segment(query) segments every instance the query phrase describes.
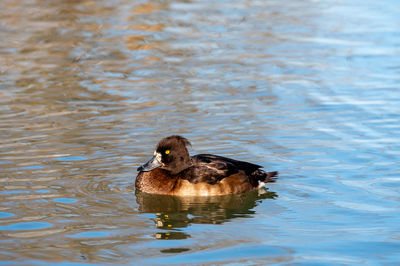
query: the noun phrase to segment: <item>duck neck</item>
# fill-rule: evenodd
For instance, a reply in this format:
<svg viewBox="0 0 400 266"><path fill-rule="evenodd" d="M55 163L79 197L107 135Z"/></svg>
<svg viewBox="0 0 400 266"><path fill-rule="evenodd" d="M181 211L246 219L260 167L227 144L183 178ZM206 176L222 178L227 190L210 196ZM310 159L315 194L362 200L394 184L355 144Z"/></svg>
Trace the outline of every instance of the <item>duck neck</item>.
<svg viewBox="0 0 400 266"><path fill-rule="evenodd" d="M192 160L189 156L186 158L180 158L180 159L179 163L175 164L175 167L168 169L168 171L171 175L175 176L180 174L180 173L185 171L185 170L189 168L193 165Z"/></svg>

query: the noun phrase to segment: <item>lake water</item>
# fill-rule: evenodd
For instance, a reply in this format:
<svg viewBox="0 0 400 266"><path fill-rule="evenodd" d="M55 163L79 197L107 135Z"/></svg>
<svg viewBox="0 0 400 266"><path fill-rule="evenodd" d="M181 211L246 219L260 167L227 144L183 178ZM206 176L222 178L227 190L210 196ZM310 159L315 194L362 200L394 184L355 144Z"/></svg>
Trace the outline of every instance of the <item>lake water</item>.
<svg viewBox="0 0 400 266"><path fill-rule="evenodd" d="M400 260L400 2L394 0L384 1L254 1L248 0L226 1L68 1L2 0L0 4L0 265L209 264L398 264ZM179 133L192 141L191 153L213 153L255 163L280 172L277 182L267 184L265 191L219 197L189 198L144 195L136 192L134 186L136 168L151 156L160 138Z"/></svg>

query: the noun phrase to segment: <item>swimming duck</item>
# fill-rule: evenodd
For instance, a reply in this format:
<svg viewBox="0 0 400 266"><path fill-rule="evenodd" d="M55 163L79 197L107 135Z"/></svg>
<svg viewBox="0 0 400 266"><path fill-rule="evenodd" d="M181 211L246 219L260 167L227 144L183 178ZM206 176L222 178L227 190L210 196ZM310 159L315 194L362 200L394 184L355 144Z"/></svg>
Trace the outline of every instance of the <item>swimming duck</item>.
<svg viewBox="0 0 400 266"><path fill-rule="evenodd" d="M187 139L178 135L174 135L162 139L158 144L152 158L146 163L137 169L139 172L136 178L135 185L138 190L146 193L185 196L210 196L240 193L261 187L267 182L274 182L273 177L277 175L278 171L268 172L261 170L262 166L246 162L220 156L209 154L201 154L190 156L187 147L192 145Z"/></svg>

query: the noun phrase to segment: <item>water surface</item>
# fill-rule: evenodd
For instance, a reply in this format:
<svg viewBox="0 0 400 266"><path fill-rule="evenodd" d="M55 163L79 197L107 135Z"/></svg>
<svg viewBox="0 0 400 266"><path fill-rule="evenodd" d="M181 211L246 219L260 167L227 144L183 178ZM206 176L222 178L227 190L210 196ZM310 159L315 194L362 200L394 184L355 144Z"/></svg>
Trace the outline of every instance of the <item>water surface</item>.
<svg viewBox="0 0 400 266"><path fill-rule="evenodd" d="M0 3L0 261L4 264L30 265L79 264L258 264L280 263L285 264L394 264L400 260L400 169L399 165L400 149L400 64L399 3L395 1L218 1L214 4L207 1L65 1L5 0ZM266 169L280 171L278 182L267 184L265 191L211 198L184 198L144 195L135 191L133 184L137 166L149 159L159 139L172 134L181 134L190 139L193 145L191 153L213 153L264 165Z"/></svg>

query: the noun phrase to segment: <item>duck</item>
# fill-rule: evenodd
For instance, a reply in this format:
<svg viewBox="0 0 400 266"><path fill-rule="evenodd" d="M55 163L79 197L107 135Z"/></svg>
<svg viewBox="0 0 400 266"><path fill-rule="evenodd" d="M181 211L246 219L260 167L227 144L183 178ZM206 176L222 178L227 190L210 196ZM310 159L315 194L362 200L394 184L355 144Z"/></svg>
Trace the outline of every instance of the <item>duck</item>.
<svg viewBox="0 0 400 266"><path fill-rule="evenodd" d="M187 138L179 135L173 135L161 139L157 145L153 155L149 161L137 168L138 173L135 182L135 186L137 191L153 194L159 194L181 196L213 196L242 193L264 187L265 183L274 182L278 172L276 171L267 172L261 169L262 166L256 164L211 154L198 154L191 157L187 147L192 145Z"/></svg>

